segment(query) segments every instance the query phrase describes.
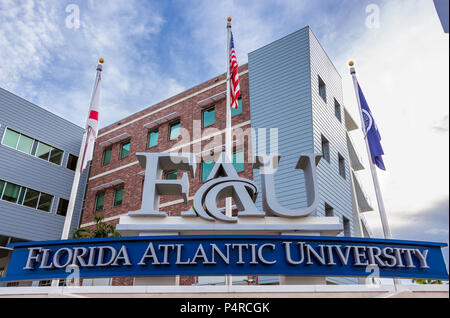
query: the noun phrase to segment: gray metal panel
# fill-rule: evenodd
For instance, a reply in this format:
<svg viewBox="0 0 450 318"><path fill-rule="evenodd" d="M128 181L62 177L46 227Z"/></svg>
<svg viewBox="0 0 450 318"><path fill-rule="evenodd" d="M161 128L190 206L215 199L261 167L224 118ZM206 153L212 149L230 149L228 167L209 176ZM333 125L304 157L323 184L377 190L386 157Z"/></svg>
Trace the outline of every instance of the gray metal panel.
<svg viewBox="0 0 450 318"><path fill-rule="evenodd" d="M74 176L74 172L66 168L69 153L78 156L83 133L82 128L43 109L5 90L0 88L0 141L7 127L58 148L64 151L63 160L61 166L56 165L0 144L0 179L14 183L53 195L54 199L50 213L44 212L0 200L0 235L11 236L28 240L38 240L59 239L60 237L65 218L56 214L59 198L69 199ZM81 214L81 206L87 179L87 172L85 172L81 179L73 217L72 228L78 227Z"/></svg>
<svg viewBox="0 0 450 318"><path fill-rule="evenodd" d="M341 221L343 216L350 220L351 232L353 234L353 218L351 192L349 158L345 123L338 120L335 114L334 98L340 105L344 105L341 78L333 64L312 32L309 30L310 36L311 77L314 143L315 152L321 152L322 145L321 138L322 134L330 142L330 163L324 160L319 163L317 172L319 183L321 201L317 211L319 215L325 215L325 202L333 207L335 215L340 217ZM327 103L326 104L319 94L318 75L326 84ZM338 153L345 159L346 175L345 179L339 174ZM343 113L340 118L344 118Z"/></svg>
<svg viewBox="0 0 450 318"><path fill-rule="evenodd" d="M279 167L275 176L276 191L279 202L288 208L306 207L306 193L303 180L303 172L294 169L301 153L309 153L313 151L312 119L309 59L309 28L304 28L296 32L263 47L249 54L249 76L250 86L251 120L252 128L267 128L267 134L266 151L255 145L255 151L269 152L269 128L278 128L278 151L282 155ZM256 169L254 175L255 182L260 183L260 177ZM258 197L257 205L261 208L261 201Z"/></svg>

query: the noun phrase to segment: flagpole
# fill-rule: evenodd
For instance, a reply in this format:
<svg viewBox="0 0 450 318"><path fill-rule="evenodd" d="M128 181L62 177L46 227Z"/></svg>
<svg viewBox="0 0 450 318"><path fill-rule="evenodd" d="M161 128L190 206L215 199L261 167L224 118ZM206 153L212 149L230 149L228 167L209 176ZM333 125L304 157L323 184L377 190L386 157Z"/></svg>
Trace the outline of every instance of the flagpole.
<svg viewBox="0 0 450 318"><path fill-rule="evenodd" d="M379 212L384 234L384 238L391 239L392 237L385 209L384 202L382 196L378 178L376 169L375 165L371 159L372 158L371 153L370 147L368 141L367 136L364 137L368 156L369 160L370 169L372 177L376 195ZM358 88L358 83L356 75L356 71L353 65L354 65L353 61L349 62L349 64L351 66L350 70L353 80L354 87L361 121L362 127L365 127L360 98Z"/></svg>
<svg viewBox="0 0 450 318"><path fill-rule="evenodd" d="M226 160L228 163L232 162L232 141L231 118L230 91L230 51L231 29L231 17L228 17L227 21L227 72L226 83L227 87L226 98L226 121L225 144L225 150ZM227 196L226 201L226 207L225 214L230 217L232 216L232 198ZM226 285L232 285L232 275L226 275Z"/></svg>
<svg viewBox="0 0 450 318"><path fill-rule="evenodd" d="M73 216L73 213L81 175L81 168L83 160L82 156L85 154L85 150L87 141L88 118L86 124L86 125L78 158L70 197L69 201L68 208L62 233L61 237L62 241L68 239ZM92 91L91 103L101 75L103 59L100 59L99 63L96 70L97 70L95 83L93 93Z"/></svg>

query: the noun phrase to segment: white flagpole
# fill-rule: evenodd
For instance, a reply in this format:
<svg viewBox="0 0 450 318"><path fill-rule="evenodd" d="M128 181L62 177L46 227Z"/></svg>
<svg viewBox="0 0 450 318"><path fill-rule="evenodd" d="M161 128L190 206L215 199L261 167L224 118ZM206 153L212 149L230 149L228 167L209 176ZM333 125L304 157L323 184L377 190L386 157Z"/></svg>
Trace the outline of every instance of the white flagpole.
<svg viewBox="0 0 450 318"><path fill-rule="evenodd" d="M81 175L81 168L86 145L87 141L87 135L88 123L89 117L88 117L83 135L82 141L75 171L74 180L72 185L71 194L69 200L68 209L66 215L64 224L61 236L61 240L67 240L69 237L70 230L73 217L73 213ZM103 59L100 59L97 68L96 78L93 91L92 93L90 106L92 105L92 101L99 81L102 68ZM59 279L53 279L52 282L52 287L58 287L59 283Z"/></svg>
<svg viewBox="0 0 450 318"><path fill-rule="evenodd" d="M232 20L230 16L227 21L227 72L226 83L227 87L226 100L226 121L225 144L225 150L226 158L227 162L232 162L232 136L231 121L230 88L230 51L231 29L231 22ZM226 207L225 214L230 217L232 216L232 198L228 197L226 200ZM226 285L232 285L232 275L226 275Z"/></svg>
<svg viewBox="0 0 450 318"><path fill-rule="evenodd" d="M81 175L81 168L83 157L85 150L87 140L88 118L87 120L85 130L84 132L76 167L75 174L68 206L68 208L62 233L61 237L62 241L68 239L73 216L73 213L77 195L79 183ZM102 70L102 66L100 63L104 62L100 58L100 62L97 67L97 71L95 83L94 88L91 99L91 105L99 81Z"/></svg>
<svg viewBox="0 0 450 318"><path fill-rule="evenodd" d="M365 142L367 151L370 168L374 186L377 200L378 208L383 229L384 237L386 239L391 239L392 237L391 232L387 218L384 204L378 179L377 172L375 165L371 159L372 158L370 148L367 137L367 133L363 128ZM349 62L350 68L350 72L352 76L359 111L360 115L361 123L362 127L365 127L361 104L358 87L358 83L356 75L356 71L354 67L354 61ZM401 285L401 280L397 278L393 278L393 282L396 289L397 285Z"/></svg>
<svg viewBox="0 0 450 318"><path fill-rule="evenodd" d="M375 165L370 158L372 158L370 148L368 141L367 136L364 137L369 161L369 163L372 177L376 195L378 207L379 212L384 234L384 238L391 239L392 237L389 225L386 214L384 203L382 196ZM356 71L354 67L353 68L354 63L350 61L349 65L351 66L350 71L351 75L352 75L355 92L356 97L360 115L361 123L362 127L365 127L358 87L358 83L356 75ZM366 135L366 133L363 128L364 135Z"/></svg>

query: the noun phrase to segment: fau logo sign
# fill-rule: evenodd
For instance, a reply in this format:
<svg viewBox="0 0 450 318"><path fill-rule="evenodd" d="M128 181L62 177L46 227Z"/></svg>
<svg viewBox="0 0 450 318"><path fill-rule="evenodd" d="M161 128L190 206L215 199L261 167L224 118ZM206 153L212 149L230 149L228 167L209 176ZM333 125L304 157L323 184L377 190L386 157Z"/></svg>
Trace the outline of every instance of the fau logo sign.
<svg viewBox="0 0 450 318"><path fill-rule="evenodd" d="M322 156L318 154L311 154L301 155L295 168L303 171L307 197L307 207L293 210L283 207L277 200L274 185L274 175L280 160L280 155L271 155L257 156L254 168L259 170L261 176L263 207L263 212L254 205L259 192L258 186L251 180L239 177L232 164L225 160L225 154L221 155L220 161L215 164L206 181L195 194L192 207L189 211L182 212L182 217L200 217L209 221L237 222L238 217L264 217L268 214L283 217L304 217L310 215L318 206L318 189L316 173L316 168ZM192 179L195 175L196 165L194 154L146 153L138 153L137 156L141 166L145 169L145 179L144 183L141 210L128 212L128 216L145 216L166 217L167 213L159 210L160 195L179 195L187 204L189 193L189 174ZM224 213L224 209L217 206L220 201L231 196L236 205L238 212L237 217L229 216ZM180 170L185 171L180 180L162 180L163 171Z"/></svg>

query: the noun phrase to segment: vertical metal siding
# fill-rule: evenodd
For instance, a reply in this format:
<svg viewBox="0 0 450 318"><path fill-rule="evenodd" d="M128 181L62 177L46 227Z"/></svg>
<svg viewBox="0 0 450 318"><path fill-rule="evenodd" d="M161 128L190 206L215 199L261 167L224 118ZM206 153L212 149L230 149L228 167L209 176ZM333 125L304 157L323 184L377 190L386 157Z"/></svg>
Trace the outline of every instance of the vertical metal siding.
<svg viewBox="0 0 450 318"><path fill-rule="evenodd" d="M65 218L56 214L59 198L69 199L74 176L74 172L66 168L69 153L78 156L83 133L83 129L5 90L0 88L0 138L2 138L7 127L63 150L64 154L61 166L56 165L0 144L0 179L4 180L50 194L54 196L51 212L49 213L33 209L8 202L0 201L0 235L11 236L28 240L40 240L59 239L60 237ZM85 186L87 181L87 171L81 177L72 225L72 229L77 227L79 223Z"/></svg>

